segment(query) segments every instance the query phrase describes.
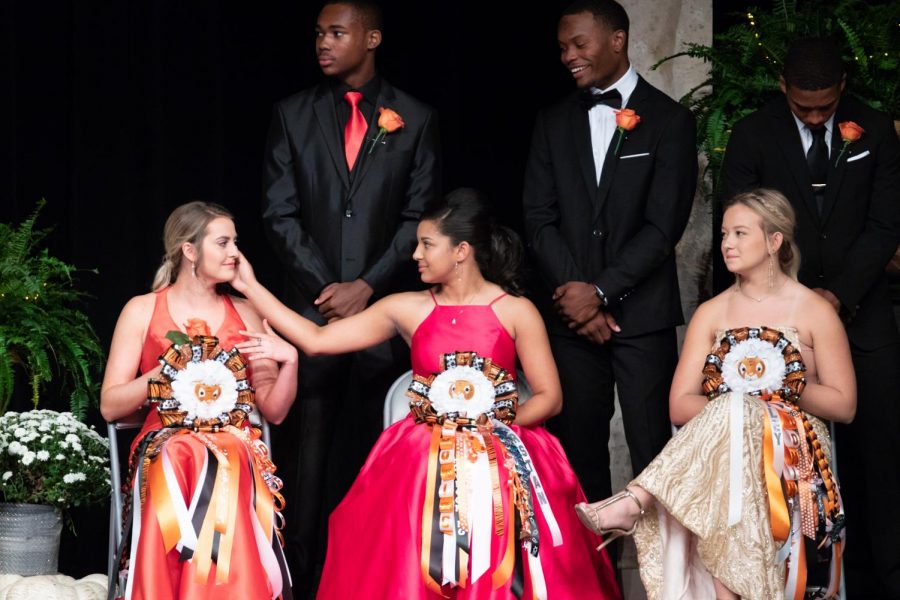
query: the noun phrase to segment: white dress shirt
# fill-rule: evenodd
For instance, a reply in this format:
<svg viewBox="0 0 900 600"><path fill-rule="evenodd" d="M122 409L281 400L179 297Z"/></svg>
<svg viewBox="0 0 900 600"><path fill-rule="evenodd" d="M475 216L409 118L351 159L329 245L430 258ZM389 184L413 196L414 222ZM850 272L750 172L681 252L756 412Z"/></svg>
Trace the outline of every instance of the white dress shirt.
<svg viewBox="0 0 900 600"><path fill-rule="evenodd" d="M616 129L616 123L614 109L601 103L591 108L588 113L591 135L592 150L598 186L601 178L604 160ZM638 82L638 75L630 64L628 69L622 77L606 89L590 88L594 94L605 93L614 89L618 90L622 98L621 108L625 108Z"/></svg>

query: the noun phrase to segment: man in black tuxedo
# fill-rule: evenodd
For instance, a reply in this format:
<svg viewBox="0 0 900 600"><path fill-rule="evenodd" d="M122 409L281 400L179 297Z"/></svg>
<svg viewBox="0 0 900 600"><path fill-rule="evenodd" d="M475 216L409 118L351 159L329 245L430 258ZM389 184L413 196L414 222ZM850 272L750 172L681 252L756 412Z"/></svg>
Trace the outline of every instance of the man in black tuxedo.
<svg viewBox="0 0 900 600"><path fill-rule="evenodd" d="M787 54L781 83L782 95L736 124L725 153L721 184L726 196L751 188L763 186L780 190L791 202L797 214L797 241L801 254L800 281L827 299L845 320L857 378L858 402L854 423L837 426L838 469L847 516L846 572L849 598L900 598L900 519L892 512L900 503L900 344L889 297L885 269L900 242L900 146L890 118L844 93L845 77L839 50L827 39L799 40ZM858 140L844 145L840 125L853 121L865 131Z"/></svg>
<svg viewBox="0 0 900 600"><path fill-rule="evenodd" d="M432 109L391 85L376 73L375 52L382 39L380 10L369 2L351 0L325 4L316 24L316 53L326 80L276 104L268 137L264 168L263 218L269 238L286 269L285 301L296 311L322 324L350 316L388 293L410 288L417 280L412 258L418 219L425 206L441 194L438 125ZM394 378L409 367L408 349L401 339L363 352L335 357L301 357L299 397L276 443L276 457L288 484L288 554L296 589L309 590L324 559L325 518L348 488L381 429L381 411L384 395ZM392 109L403 119L404 126L376 141L380 109Z"/></svg>
<svg viewBox="0 0 900 600"><path fill-rule="evenodd" d="M695 123L689 111L638 76L627 59L628 16L615 0L587 0L574 3L564 13L557 27L562 63L571 72L579 90L538 114L525 179L524 203L527 238L546 288L536 299L544 315L563 387L564 408L549 426L559 437L590 500L608 497L611 492L608 446L609 423L614 411L614 385L618 391L633 468L639 472L661 449L669 438L668 395L677 358L676 326L683 323L674 252L688 220L696 185L697 169ZM617 130L615 108L632 108L641 120L631 131Z"/></svg>

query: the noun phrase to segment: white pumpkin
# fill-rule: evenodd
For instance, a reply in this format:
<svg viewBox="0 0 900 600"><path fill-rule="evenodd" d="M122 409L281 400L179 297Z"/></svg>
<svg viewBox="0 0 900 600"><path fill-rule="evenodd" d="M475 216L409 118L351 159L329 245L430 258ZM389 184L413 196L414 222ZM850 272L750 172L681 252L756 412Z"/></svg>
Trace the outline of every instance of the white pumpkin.
<svg viewBox="0 0 900 600"><path fill-rule="evenodd" d="M106 587L107 579L105 575L94 574L77 581L71 577L59 574L41 576L25 577L4 575L0 583L0 600L33 600L39 598L43 600L104 600L106 596Z"/></svg>
<svg viewBox="0 0 900 600"><path fill-rule="evenodd" d="M20 575L14 574L0 574L0 593L2 593L4 589L18 580L22 578Z"/></svg>

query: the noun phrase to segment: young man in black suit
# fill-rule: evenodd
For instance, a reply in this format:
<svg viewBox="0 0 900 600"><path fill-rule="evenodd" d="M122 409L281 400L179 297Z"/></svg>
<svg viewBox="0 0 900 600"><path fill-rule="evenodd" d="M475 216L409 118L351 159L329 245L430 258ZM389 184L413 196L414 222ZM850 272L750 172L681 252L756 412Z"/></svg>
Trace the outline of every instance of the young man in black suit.
<svg viewBox="0 0 900 600"><path fill-rule="evenodd" d="M669 439L668 393L677 359L676 326L683 323L674 252L688 220L696 184L695 122L689 111L646 82L630 65L627 53L629 20L622 6L612 0L586 0L574 3L563 13L558 29L561 62L573 75L578 90L538 115L525 177L524 207L527 236L539 272L548 287L536 298L546 321L563 388L564 408L549 425L560 439L589 499L605 498L611 494L608 447L609 423L614 411L614 385L617 389L634 472L642 470ZM641 121L629 131L617 128L615 108L633 109Z"/></svg>
<svg viewBox="0 0 900 600"><path fill-rule="evenodd" d="M434 110L391 85L376 72L375 53L382 39L380 10L367 1L328 2L318 15L315 46L320 67L328 79L276 104L268 137L264 168L263 217L267 233L286 270L285 302L298 312L322 324L353 315L378 298L413 285L417 278L412 260L417 222L424 207L440 195L439 137ZM392 380L408 368L408 349L401 341L350 355L312 358L301 355L299 398L276 445L276 457L289 484L288 552L298 596L309 590L324 559L325 518L348 488L381 429L381 403ZM381 108L393 109L404 122L403 127L374 141L379 131L378 120Z"/></svg>
<svg viewBox="0 0 900 600"><path fill-rule="evenodd" d="M802 260L798 280L825 297L845 320L857 378L859 407L852 425L837 425L838 468L847 517L846 573L849 598L900 598L900 520L891 511L900 504L900 366L900 343L888 292L885 268L900 243L900 144L889 116L874 110L844 92L845 74L839 51L831 41L807 38L794 44L786 58L781 83L782 95L736 124L726 150L721 178L725 196L760 186L778 189L790 200L797 214L797 238ZM864 130L860 138L845 145L840 127L852 121Z"/></svg>

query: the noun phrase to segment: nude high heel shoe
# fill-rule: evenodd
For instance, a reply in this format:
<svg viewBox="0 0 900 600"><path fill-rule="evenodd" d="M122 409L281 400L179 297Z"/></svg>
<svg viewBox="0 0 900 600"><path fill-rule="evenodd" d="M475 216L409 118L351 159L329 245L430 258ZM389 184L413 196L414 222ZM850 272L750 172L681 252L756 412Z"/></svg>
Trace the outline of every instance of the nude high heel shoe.
<svg viewBox="0 0 900 600"><path fill-rule="evenodd" d="M638 498L627 488L617 494L603 501L590 504L580 503L575 506L575 510L579 518L584 525L595 533L604 538L596 550L600 551L610 543L622 536L631 535L635 532L638 522L645 513L644 507ZM604 528L601 523L599 511L625 498L631 498L637 505L640 512L631 528L626 530L618 527Z"/></svg>

